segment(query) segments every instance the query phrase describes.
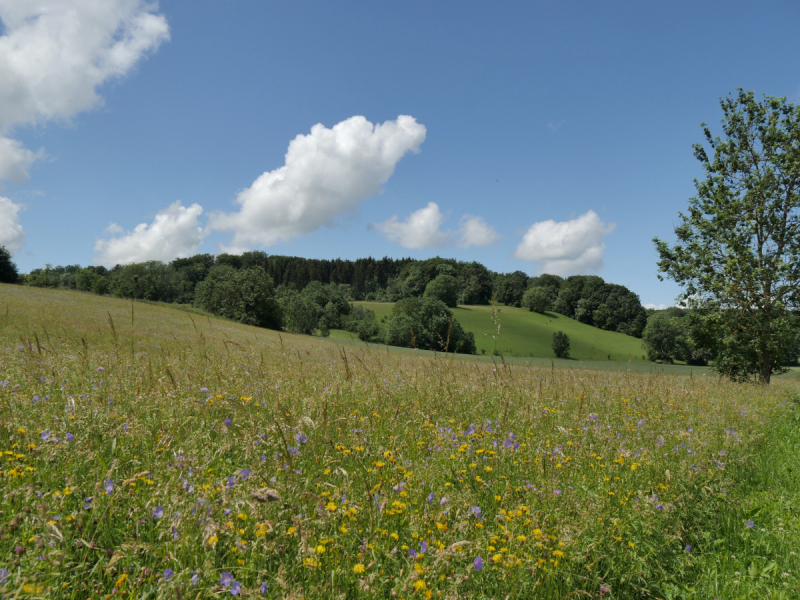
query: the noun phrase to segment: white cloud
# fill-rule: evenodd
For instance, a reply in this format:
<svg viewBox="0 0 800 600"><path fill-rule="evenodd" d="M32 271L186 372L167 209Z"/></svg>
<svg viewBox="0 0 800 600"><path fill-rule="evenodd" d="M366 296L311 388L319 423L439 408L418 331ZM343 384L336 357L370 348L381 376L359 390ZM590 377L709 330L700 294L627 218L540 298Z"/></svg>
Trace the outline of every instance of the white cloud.
<svg viewBox="0 0 800 600"><path fill-rule="evenodd" d="M42 153L32 153L7 136L13 127L22 125L43 123L50 120L67 120L79 113L103 104L97 88L111 79L127 74L143 56L169 38L169 29L165 18L155 13L157 4L143 0L0 0L0 16L6 31L0 38L0 159L0 178L18 181L26 179L29 166Z"/></svg>
<svg viewBox="0 0 800 600"><path fill-rule="evenodd" d="M152 260L169 261L176 258L190 256L197 253L202 242L207 233L198 223L198 218L203 211L201 205L193 204L189 207L183 207L180 201L176 201L166 209L159 212L151 224L142 223L136 226L133 231L125 235L108 239L98 239L95 244L95 253L94 262L107 266ZM112 233L120 233L123 229L113 222L105 231Z"/></svg>
<svg viewBox="0 0 800 600"><path fill-rule="evenodd" d="M445 218L436 203L430 201L427 206L414 212L404 221L399 221L396 214L385 221L371 225L381 232L391 241L399 243L403 247L413 249L419 249L431 247L441 247L448 243L452 235L451 231L441 231L440 227Z"/></svg>
<svg viewBox="0 0 800 600"><path fill-rule="evenodd" d="M230 249L272 245L281 241L287 241L332 223L337 216L355 210L360 202L379 193L382 185L391 177L398 162L407 152L418 152L426 136L426 128L410 116L399 116L397 120L374 125L361 116L354 116L328 129L320 123L312 127L310 134L297 136L289 145L284 166L263 174L248 188L240 192L235 201L242 207L235 213L218 213L211 215L210 224L213 229L234 232Z"/></svg>
<svg viewBox="0 0 800 600"><path fill-rule="evenodd" d="M0 197L0 246L5 246L8 251L13 255L17 253L22 247L24 240L24 232L22 227L18 221L18 213L23 207L4 197Z"/></svg>
<svg viewBox="0 0 800 600"><path fill-rule="evenodd" d="M461 220L459 231L460 241L459 245L463 247L476 246L485 247L496 243L501 237L494 228L486 223L482 217L470 215L464 215Z"/></svg>
<svg viewBox="0 0 800 600"><path fill-rule="evenodd" d="M527 230L512 257L532 262L540 263L540 271L558 275L585 274L598 272L602 266L605 250L604 236L612 232L616 227L615 223L605 224L594 211L590 211L572 220L561 222L551 220L535 223Z"/></svg>
<svg viewBox="0 0 800 600"><path fill-rule="evenodd" d="M645 304L642 306L646 309L661 310L665 310L671 306L673 305L661 304L655 305L657 304L647 303L649 304Z"/></svg>

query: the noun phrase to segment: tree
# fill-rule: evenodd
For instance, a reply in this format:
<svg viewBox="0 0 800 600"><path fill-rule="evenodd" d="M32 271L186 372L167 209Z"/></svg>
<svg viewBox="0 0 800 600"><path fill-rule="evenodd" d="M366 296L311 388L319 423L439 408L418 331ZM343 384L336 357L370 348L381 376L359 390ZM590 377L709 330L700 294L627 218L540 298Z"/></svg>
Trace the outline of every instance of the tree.
<svg viewBox="0 0 800 600"><path fill-rule="evenodd" d="M463 354L475 354L474 333L465 331L450 310L441 300L428 296L423 298L409 297L398 302L393 306L391 315L385 324L384 340L387 345L391 345L452 352L456 350Z"/></svg>
<svg viewBox="0 0 800 600"><path fill-rule="evenodd" d="M274 329L280 329L283 319L280 307L275 298L272 280L261 267L254 267L237 270L226 263L212 268L207 278L196 286L196 304L212 313L244 323Z"/></svg>
<svg viewBox="0 0 800 600"><path fill-rule="evenodd" d="M683 298L695 309L689 317L695 330L705 328L707 343L716 345L715 370L735 380L757 379L768 385L773 374L783 372L782 361L794 338L796 326L791 314L798 309L800 275L800 109L783 98L766 97L758 102L752 93L739 89L738 94L721 99L724 138L714 137L704 123L705 140L714 154L710 158L702 144L694 145L694 154L707 174L704 180L694 182L698 194L689 200L689 214L680 214L681 221L675 230L677 241L674 247L655 237L654 242L660 256L659 271L683 286Z"/></svg>
<svg viewBox="0 0 800 600"><path fill-rule="evenodd" d="M528 289L523 296L522 302L522 306L528 308L531 312L543 313L551 308L551 294L547 288L537 286Z"/></svg>
<svg viewBox="0 0 800 600"><path fill-rule="evenodd" d="M17 283L19 276L16 264L11 261L11 254L4 246L0 245L0 283Z"/></svg>
<svg viewBox="0 0 800 600"><path fill-rule="evenodd" d="M442 301L450 308L455 308L457 305L459 285L458 281L454 276L447 274L440 274L426 285L424 297L432 297Z"/></svg>
<svg viewBox="0 0 800 600"><path fill-rule="evenodd" d="M647 361L673 363L674 359L680 355L683 345L682 330L677 320L662 315L654 315L648 321L643 333L642 340L647 356Z"/></svg>
<svg viewBox="0 0 800 600"><path fill-rule="evenodd" d="M553 333L551 347L557 358L570 358L570 341L568 336L561 331Z"/></svg>

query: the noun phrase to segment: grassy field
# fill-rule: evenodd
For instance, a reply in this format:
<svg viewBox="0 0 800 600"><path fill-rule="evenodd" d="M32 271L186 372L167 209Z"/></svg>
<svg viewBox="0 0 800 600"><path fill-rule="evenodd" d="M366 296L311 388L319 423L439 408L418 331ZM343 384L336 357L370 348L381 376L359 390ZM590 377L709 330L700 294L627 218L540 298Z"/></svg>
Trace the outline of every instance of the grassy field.
<svg viewBox="0 0 800 600"><path fill-rule="evenodd" d="M525 309L510 307L498 307L501 328L496 347L506 357L533 357L549 359L555 357L551 347L553 332L562 331L569 336L571 344L571 359L587 361L644 362L641 340L623 334L601 330L555 313L538 314ZM494 330L490 306L460 306L454 310L454 316L465 329L474 333L478 352L489 354L496 348L492 337ZM360 304L374 311L378 320L389 315L393 305L389 303L361 302Z"/></svg>
<svg viewBox="0 0 800 600"><path fill-rule="evenodd" d="M253 328L157 306L62 291L0 285L0 481L0 593L9 598L196 598L236 596L278 598L797 598L800 537L800 419L795 381L783 379L767 388L732 384L716 378L501 365L429 355L375 350Z"/></svg>

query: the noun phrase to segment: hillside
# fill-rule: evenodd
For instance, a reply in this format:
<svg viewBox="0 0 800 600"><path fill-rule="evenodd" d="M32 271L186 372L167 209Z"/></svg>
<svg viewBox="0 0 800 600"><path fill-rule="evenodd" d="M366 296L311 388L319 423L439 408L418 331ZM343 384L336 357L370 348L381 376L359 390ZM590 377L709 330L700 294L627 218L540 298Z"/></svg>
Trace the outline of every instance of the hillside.
<svg viewBox="0 0 800 600"><path fill-rule="evenodd" d="M498 309L501 327L497 347L506 357L524 357L555 358L551 345L553 332L562 331L569 336L571 344L571 357L576 360L591 361L644 362L641 340L624 334L602 330L552 312L541 314L531 312L526 309L502 306ZM494 330L490 306L460 306L454 310L455 317L465 329L474 333L479 355L484 351L488 356L496 346L492 337ZM374 311L379 321L390 314L393 303L357 302ZM352 333L340 331L331 331L332 337L349 339Z"/></svg>

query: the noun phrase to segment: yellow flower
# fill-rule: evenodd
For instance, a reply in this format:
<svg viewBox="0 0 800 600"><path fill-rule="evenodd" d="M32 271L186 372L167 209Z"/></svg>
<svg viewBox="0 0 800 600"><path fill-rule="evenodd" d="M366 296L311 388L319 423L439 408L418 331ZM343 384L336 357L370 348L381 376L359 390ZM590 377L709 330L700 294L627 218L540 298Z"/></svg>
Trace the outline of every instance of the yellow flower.
<svg viewBox="0 0 800 600"><path fill-rule="evenodd" d="M128 577L128 575L123 573L119 578L116 583L115 585L118 589L119 588L124 584Z"/></svg>
<svg viewBox="0 0 800 600"><path fill-rule="evenodd" d="M492 557L493 562L498 563L500 563L502 560L502 556L499 552Z"/></svg>
<svg viewBox="0 0 800 600"><path fill-rule="evenodd" d="M634 548L634 543L629 541L628 543L629 547Z"/></svg>
<svg viewBox="0 0 800 600"><path fill-rule="evenodd" d="M363 564L359 563L354 566L353 571L358 574L366 572L365 571L365 567Z"/></svg>
<svg viewBox="0 0 800 600"><path fill-rule="evenodd" d="M425 589L426 589L426 585L425 581L420 579L415 582L414 586L416 590L421 591Z"/></svg>
<svg viewBox="0 0 800 600"><path fill-rule="evenodd" d="M318 545L315 549L315 550L318 554L322 554L326 551L324 546L322 545Z"/></svg>
<svg viewBox="0 0 800 600"><path fill-rule="evenodd" d="M517 535L517 540L520 542L525 542L527 538L523 535L519 535L518 537Z"/></svg>
<svg viewBox="0 0 800 600"><path fill-rule="evenodd" d="M210 547L215 547L220 539L215 535L213 535L209 538L208 543L208 545L212 546Z"/></svg>

